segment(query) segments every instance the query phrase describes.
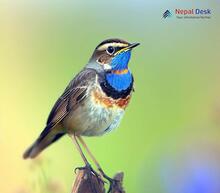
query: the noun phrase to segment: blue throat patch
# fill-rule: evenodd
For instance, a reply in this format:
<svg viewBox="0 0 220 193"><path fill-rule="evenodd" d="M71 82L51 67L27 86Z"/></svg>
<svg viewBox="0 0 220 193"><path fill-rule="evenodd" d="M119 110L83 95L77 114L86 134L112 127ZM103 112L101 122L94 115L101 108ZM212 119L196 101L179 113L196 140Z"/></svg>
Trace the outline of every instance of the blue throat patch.
<svg viewBox="0 0 220 193"><path fill-rule="evenodd" d="M106 75L106 79L109 84L116 90L119 91L126 90L131 84L133 80L132 75L129 69L128 72L123 74L109 73ZM120 53L113 58L110 65L112 66L112 70L123 70L128 69L128 63L130 59L131 53L131 51L128 51Z"/></svg>

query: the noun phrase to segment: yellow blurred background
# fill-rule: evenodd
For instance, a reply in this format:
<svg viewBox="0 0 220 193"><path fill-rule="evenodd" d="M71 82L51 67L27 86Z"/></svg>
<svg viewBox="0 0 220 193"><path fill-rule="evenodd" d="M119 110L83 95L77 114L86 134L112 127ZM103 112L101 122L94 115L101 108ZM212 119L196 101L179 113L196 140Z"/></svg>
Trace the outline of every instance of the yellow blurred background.
<svg viewBox="0 0 220 193"><path fill-rule="evenodd" d="M147 1L141 0L85 1L75 0L56 1L0 0L0 150L1 154L0 163L0 191L6 193L30 193L69 192L75 175L74 168L83 164L78 153L68 137L65 137L42 153L38 160L26 161L22 159L22 152L33 142L44 127L47 116L52 106L67 84L80 69L86 64L96 45L106 38L117 37L125 39L131 42L140 42L141 46L133 52L130 66L135 78L135 91L132 101L118 130L103 137L85 138L88 144L107 173L111 175L122 169L125 173L125 187L128 193L140 192L148 193L215 193L220 192L220 167L217 163L220 159L220 96L219 77L220 67L219 59L220 41L220 1ZM178 20L174 16L167 19L162 19L163 12L170 8L209 8L213 11L211 19Z"/></svg>

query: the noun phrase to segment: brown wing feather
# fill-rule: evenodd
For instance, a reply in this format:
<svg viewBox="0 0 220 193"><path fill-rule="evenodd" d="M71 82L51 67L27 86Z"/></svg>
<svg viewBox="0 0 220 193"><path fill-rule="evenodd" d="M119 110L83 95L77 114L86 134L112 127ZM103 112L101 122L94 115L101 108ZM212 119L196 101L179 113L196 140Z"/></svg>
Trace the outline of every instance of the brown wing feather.
<svg viewBox="0 0 220 193"><path fill-rule="evenodd" d="M28 158L33 158L37 156L40 152L51 144L56 141L64 135L65 133L59 125L59 124L68 114L71 111L79 105L82 100L86 98L88 85L92 84L95 80L96 76L96 71L91 69L86 68L82 71L71 81L66 89L59 99L57 101L52 109L48 118L46 127L45 128L41 133L37 140L26 150L23 156L25 159Z"/></svg>
<svg viewBox="0 0 220 193"><path fill-rule="evenodd" d="M86 68L80 72L69 84L62 95L60 97L55 104L50 113L47 121L47 125L50 124L55 125L63 119L68 113L73 108L77 107L77 106L86 96L87 86L92 83L95 79L96 75L96 71L92 69Z"/></svg>

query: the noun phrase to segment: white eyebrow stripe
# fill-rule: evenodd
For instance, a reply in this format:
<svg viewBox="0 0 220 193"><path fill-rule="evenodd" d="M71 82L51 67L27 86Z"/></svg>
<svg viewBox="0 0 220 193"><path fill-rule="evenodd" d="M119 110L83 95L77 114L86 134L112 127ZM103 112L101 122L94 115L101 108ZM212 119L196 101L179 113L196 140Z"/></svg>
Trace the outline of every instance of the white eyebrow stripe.
<svg viewBox="0 0 220 193"><path fill-rule="evenodd" d="M114 42L112 43L107 43L103 45L100 46L100 48L99 46L97 50L104 50L108 48L109 46L118 47L125 47L129 45L124 43L118 43L120 42L116 43L118 42Z"/></svg>

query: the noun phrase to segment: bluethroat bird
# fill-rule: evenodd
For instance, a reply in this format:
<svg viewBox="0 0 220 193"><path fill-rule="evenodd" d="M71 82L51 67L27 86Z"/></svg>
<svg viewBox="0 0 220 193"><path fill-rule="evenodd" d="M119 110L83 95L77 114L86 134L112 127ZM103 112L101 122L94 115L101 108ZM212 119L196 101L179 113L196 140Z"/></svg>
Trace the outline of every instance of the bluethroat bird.
<svg viewBox="0 0 220 193"><path fill-rule="evenodd" d="M34 158L42 151L51 144L55 142L67 133L71 137L81 155L83 160L88 168L92 169L81 148L80 143L85 149L97 167L102 176L110 181L110 178L104 173L96 159L90 151L81 136L100 136L115 129L119 124L130 101L133 89L133 84L134 80L131 72L128 66L131 54L131 50L135 47L139 45L139 43L129 43L126 41L119 39L107 39L99 44L95 49L87 65L75 77L70 83L56 102L49 115L45 128L32 146L27 149L23 155L24 158Z"/></svg>

